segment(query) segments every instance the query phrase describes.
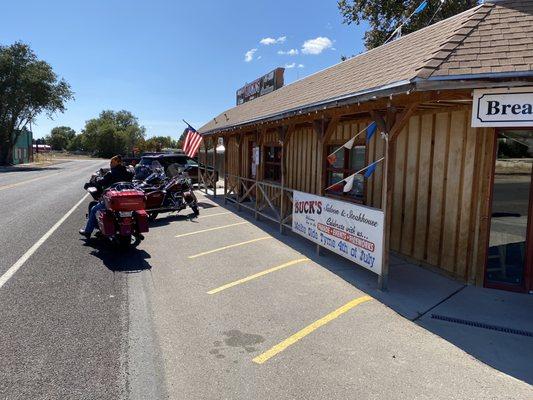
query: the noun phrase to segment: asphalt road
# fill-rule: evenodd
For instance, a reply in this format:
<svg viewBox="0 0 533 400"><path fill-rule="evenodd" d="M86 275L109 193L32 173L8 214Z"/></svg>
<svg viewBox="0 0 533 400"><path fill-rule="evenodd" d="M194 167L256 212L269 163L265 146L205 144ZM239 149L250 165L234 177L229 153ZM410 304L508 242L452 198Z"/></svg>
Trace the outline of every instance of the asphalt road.
<svg viewBox="0 0 533 400"><path fill-rule="evenodd" d="M370 286L352 284L342 277L354 268L338 258L324 257L324 263L313 256L313 247L297 237L279 235L274 227L254 220L201 196L201 216L194 220L181 216L157 219L138 249L121 253L98 242L85 243L78 235L89 200L85 198L0 289L0 399L409 399L413 398L436 399L531 399L533 391L530 385L485 365L444 340L399 315L379 301L368 297ZM42 171L0 172L0 278L85 196L81 187L91 171L103 164L95 161L68 162Z"/></svg>

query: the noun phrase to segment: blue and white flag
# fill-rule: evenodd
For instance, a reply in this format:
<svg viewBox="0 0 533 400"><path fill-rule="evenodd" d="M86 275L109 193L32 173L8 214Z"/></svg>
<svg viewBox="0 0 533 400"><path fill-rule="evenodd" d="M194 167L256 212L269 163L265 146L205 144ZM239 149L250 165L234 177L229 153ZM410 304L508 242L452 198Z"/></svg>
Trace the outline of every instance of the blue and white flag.
<svg viewBox="0 0 533 400"><path fill-rule="evenodd" d="M377 161L375 162L374 162L368 166L364 174L364 177L367 178L368 178L374 173L377 166L377 164L381 161Z"/></svg>
<svg viewBox="0 0 533 400"><path fill-rule="evenodd" d="M335 151L326 157L330 165L332 165L336 162L337 158L336 154L339 150L344 149L348 149L348 150L352 149L355 143L356 138L366 131L367 135L367 141L373 136L377 129L377 125L374 121L365 128L359 132L342 146L335 150Z"/></svg>
<svg viewBox="0 0 533 400"><path fill-rule="evenodd" d="M377 130L377 126L376 122L372 122L367 128L366 131L367 131L367 135L366 137L368 142L370 140Z"/></svg>
<svg viewBox="0 0 533 400"><path fill-rule="evenodd" d="M426 0L422 2L415 10L412 15L415 15L423 11L427 6L427 2Z"/></svg>
<svg viewBox="0 0 533 400"><path fill-rule="evenodd" d="M343 192L347 193L351 191L353 187L355 176L365 172L363 177L368 178L372 175L376 168L378 164L384 160L384 156L382 158L374 162L351 175L336 183L330 186L325 189L326 191L333 189L338 190L343 189Z"/></svg>

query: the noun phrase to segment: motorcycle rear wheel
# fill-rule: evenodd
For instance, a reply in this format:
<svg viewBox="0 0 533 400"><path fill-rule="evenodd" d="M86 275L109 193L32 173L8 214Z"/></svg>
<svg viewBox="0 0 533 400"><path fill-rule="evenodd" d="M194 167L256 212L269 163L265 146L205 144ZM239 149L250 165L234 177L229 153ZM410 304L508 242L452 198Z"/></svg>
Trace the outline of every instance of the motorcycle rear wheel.
<svg viewBox="0 0 533 400"><path fill-rule="evenodd" d="M116 239L118 246L124 248L133 248L137 247L140 243L142 239L139 235L128 235L124 236L117 236Z"/></svg>

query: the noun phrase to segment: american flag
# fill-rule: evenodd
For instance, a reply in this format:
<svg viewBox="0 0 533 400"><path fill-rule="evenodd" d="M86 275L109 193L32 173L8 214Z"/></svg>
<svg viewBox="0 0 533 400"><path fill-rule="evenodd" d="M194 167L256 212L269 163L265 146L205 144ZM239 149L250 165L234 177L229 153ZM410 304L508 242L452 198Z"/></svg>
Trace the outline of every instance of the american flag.
<svg viewBox="0 0 533 400"><path fill-rule="evenodd" d="M183 150L186 155L191 158L195 156L201 144L203 137L193 128L189 125L185 130L186 135L185 140L183 146Z"/></svg>

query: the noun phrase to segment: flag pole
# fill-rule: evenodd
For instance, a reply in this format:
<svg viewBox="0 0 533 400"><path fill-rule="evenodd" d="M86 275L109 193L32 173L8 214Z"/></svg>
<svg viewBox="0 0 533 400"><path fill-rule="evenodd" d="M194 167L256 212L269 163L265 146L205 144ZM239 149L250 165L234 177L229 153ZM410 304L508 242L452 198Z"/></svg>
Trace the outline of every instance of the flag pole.
<svg viewBox="0 0 533 400"><path fill-rule="evenodd" d="M194 129L192 126L193 125L191 125L186 121L183 119L182 120L183 122L190 127Z"/></svg>
<svg viewBox="0 0 533 400"><path fill-rule="evenodd" d="M382 291L386 291L388 287L389 263L387 238L387 229L390 229L387 225L387 202L388 180L389 145L389 137L388 133L383 132L382 135L385 141L383 173L382 188L382 201L383 219L382 248L382 269L381 273L378 277L378 288Z"/></svg>

